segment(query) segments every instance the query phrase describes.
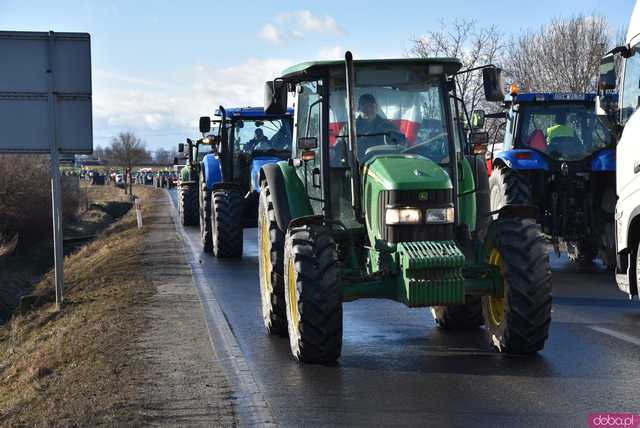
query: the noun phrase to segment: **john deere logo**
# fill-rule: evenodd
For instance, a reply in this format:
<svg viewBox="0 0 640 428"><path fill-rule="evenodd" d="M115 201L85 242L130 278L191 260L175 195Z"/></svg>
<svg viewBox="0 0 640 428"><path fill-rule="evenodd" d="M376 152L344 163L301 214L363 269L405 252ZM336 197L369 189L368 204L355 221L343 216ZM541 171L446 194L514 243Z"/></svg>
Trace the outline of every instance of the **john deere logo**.
<svg viewBox="0 0 640 428"><path fill-rule="evenodd" d="M418 199L421 201L427 201L428 199L428 192L420 192L418 195Z"/></svg>

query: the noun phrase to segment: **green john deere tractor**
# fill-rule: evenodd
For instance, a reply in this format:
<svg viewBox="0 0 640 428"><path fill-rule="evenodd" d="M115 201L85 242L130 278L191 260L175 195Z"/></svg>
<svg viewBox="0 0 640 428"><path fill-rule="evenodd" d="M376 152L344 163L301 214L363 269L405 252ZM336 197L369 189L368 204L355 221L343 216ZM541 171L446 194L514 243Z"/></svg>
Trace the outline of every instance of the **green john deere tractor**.
<svg viewBox="0 0 640 428"><path fill-rule="evenodd" d="M261 298L264 323L269 334L288 335L293 356L303 362L330 363L340 358L343 327L342 304L360 298L394 299L411 307L430 307L438 326L448 329L476 328L484 324L490 341L501 353L528 354L542 349L548 335L551 307L551 276L545 242L529 206L507 205L495 213L490 213L485 159L465 153L475 153L471 146L486 145L486 134L472 133L467 142L463 124L468 116L456 92L456 78L460 74L479 70L462 70L458 59L406 59L353 61L349 51L343 61L307 62L288 68L279 79L266 83L265 111L276 113L286 110L288 92L294 92L296 108L293 159L262 167L259 209L259 253ZM504 98L499 68L482 67L485 95L490 101Z"/></svg>

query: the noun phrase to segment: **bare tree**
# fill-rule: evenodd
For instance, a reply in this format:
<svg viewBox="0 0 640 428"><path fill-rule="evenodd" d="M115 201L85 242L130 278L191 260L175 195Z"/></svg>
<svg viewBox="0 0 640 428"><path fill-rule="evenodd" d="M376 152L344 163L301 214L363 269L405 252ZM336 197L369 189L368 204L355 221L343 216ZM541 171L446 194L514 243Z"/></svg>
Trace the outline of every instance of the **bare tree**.
<svg viewBox="0 0 640 428"><path fill-rule="evenodd" d="M413 46L408 52L409 56L426 58L433 57L446 57L459 59L462 64L462 69L470 69L490 64L499 65L504 61L505 49L504 36L495 25L487 27L480 27L475 20L455 20L449 26L442 22L439 30L430 31L424 35L412 40ZM476 109L483 109L490 112L500 111L501 106L495 103L489 103L484 99L482 74L480 70L458 75L456 79L456 86L457 95L463 100L468 113ZM502 136L500 121L487 121L487 130L494 141L500 140Z"/></svg>
<svg viewBox="0 0 640 428"><path fill-rule="evenodd" d="M131 195L132 185L131 175L133 167L149 160L149 154L146 149L145 143L132 132L124 132L113 138L109 147L105 148L105 156L110 162L127 168L127 172L126 176L129 184L129 192Z"/></svg>
<svg viewBox="0 0 640 428"><path fill-rule="evenodd" d="M434 57L442 57L457 58L462 61L463 70L500 62L503 57L505 48L502 34L495 25L480 28L475 20L455 20L449 26L442 22L440 29L428 32L424 35L412 40L413 45L408 52L409 56L425 58ZM458 96L464 100L466 107L470 111L479 107L483 102L483 88L481 71L460 74L456 80Z"/></svg>
<svg viewBox="0 0 640 428"><path fill-rule="evenodd" d="M613 42L608 22L604 17L579 15L574 17L554 20L535 31L529 31L513 39L510 44L509 55L504 66L510 79L519 86L522 91L557 92L595 92L599 61Z"/></svg>

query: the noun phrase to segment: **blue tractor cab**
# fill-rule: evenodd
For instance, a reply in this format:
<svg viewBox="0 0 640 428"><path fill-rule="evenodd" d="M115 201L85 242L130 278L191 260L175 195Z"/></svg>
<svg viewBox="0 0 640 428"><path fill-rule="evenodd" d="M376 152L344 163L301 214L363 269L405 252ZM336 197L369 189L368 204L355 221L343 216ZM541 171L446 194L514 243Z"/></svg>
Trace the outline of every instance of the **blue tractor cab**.
<svg viewBox="0 0 640 428"><path fill-rule="evenodd" d="M224 108L220 105L213 120L207 116L200 119L203 135L213 131L207 139L213 150L203 158L201 163L202 181L201 225L204 251L211 251L218 257L240 257L242 253L242 231L244 226L256 227L257 219L258 196L260 191L259 174L261 168L265 165L289 158L291 154L293 117L293 110L289 108L285 114L270 114L265 112L263 107Z"/></svg>
<svg viewBox="0 0 640 428"><path fill-rule="evenodd" d="M485 116L506 118L503 147L490 150L490 180L491 210L495 211L506 205L529 205L537 208L537 221L551 240L558 255L565 248L570 258L584 264L589 264L598 256L608 267L615 264L614 215L616 197L615 188L615 154L613 137L595 115L595 94L583 93L514 93L504 101L505 113Z"/></svg>

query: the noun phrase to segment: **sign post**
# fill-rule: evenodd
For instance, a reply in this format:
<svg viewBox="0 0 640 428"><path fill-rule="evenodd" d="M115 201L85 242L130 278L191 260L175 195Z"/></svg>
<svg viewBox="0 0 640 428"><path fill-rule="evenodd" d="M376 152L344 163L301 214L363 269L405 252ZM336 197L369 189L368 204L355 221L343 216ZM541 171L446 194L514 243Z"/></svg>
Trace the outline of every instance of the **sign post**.
<svg viewBox="0 0 640 428"><path fill-rule="evenodd" d="M93 149L92 132L90 36L82 33L26 32L14 32L0 31L0 56L3 60L3 65L0 69L0 153L16 153L49 154L51 166L52 215L56 306L60 309L64 296L64 263L60 167L60 154L91 154Z"/></svg>

